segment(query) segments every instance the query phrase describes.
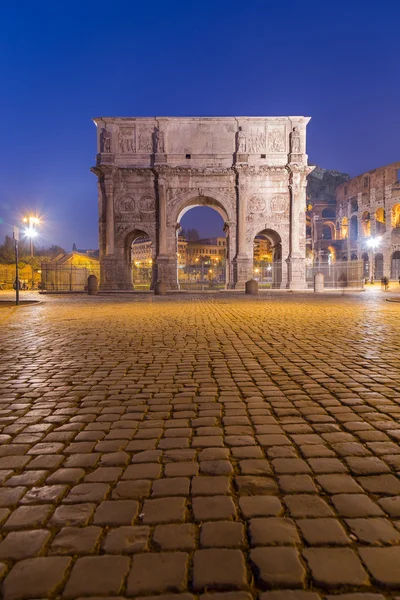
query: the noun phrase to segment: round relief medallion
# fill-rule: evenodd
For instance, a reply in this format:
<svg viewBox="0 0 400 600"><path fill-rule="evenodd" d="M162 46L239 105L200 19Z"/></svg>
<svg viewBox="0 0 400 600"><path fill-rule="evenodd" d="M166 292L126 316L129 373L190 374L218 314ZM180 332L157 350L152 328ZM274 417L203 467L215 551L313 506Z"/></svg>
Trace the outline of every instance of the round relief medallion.
<svg viewBox="0 0 400 600"><path fill-rule="evenodd" d="M264 211L266 207L266 203L265 199L259 196L254 196L250 199L249 204L249 208L250 212L257 213L262 212Z"/></svg>
<svg viewBox="0 0 400 600"><path fill-rule="evenodd" d="M287 207L287 198L283 196L274 196L273 198L272 196L270 203L271 207L271 211L274 213L284 213Z"/></svg>

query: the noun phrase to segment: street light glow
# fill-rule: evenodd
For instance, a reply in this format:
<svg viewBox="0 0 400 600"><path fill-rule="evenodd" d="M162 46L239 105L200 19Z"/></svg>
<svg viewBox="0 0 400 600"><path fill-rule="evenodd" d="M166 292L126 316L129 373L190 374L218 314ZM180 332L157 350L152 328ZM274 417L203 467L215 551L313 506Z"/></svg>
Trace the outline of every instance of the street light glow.
<svg viewBox="0 0 400 600"><path fill-rule="evenodd" d="M368 239L366 243L368 247L372 248L374 250L379 246L382 240L382 237L380 236L376 236L378 237L372 237L369 239Z"/></svg>
<svg viewBox="0 0 400 600"><path fill-rule="evenodd" d="M33 227L29 227L25 229L24 232L27 237L32 238L36 237L38 234L38 233Z"/></svg>

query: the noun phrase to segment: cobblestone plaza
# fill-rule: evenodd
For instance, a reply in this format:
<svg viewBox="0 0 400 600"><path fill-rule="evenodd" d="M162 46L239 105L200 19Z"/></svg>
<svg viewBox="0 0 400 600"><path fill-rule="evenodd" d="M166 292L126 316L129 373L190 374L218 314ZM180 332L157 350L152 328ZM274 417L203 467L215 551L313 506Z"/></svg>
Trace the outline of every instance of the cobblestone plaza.
<svg viewBox="0 0 400 600"><path fill-rule="evenodd" d="M381 293L318 296L283 292L270 293L254 298L227 292L218 294L153 296L147 295L73 296L41 297L41 304L0 310L0 523L0 572L3 600L64 599L259 600L378 600L400 598L400 319L400 304L387 302Z"/></svg>

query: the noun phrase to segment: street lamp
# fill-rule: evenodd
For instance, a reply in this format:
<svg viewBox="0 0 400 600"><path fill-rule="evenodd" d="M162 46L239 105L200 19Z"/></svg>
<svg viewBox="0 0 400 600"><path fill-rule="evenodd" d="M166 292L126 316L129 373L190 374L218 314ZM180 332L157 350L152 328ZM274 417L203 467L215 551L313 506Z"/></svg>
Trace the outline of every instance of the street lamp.
<svg viewBox="0 0 400 600"><path fill-rule="evenodd" d="M372 274L371 279L371 283L373 283L375 278L375 252L376 250L379 246L382 240L382 236L375 236L377 237L372 237L368 239L366 243L368 247L372 249L372 268L371 270Z"/></svg>
<svg viewBox="0 0 400 600"><path fill-rule="evenodd" d="M25 230L24 229L25 236L29 238L30 242L30 247L31 269L31 289L34 289L34 268L33 261L34 251L33 240L38 234L38 233L34 226L40 224L40 219L34 215L25 215L22 220L27 226Z"/></svg>

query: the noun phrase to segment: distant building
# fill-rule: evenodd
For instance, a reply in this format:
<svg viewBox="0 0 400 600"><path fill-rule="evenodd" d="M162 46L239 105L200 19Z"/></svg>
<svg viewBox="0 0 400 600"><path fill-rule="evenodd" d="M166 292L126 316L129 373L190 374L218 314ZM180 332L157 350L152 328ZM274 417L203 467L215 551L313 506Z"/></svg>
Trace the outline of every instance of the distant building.
<svg viewBox="0 0 400 600"><path fill-rule="evenodd" d="M195 241L188 241L186 246L187 258L187 266L192 266L202 261L209 260L212 262L221 264L225 261L226 255L226 237L216 237L214 238L207 238Z"/></svg>
<svg viewBox="0 0 400 600"><path fill-rule="evenodd" d="M183 236L179 236L178 241L178 266L184 267L187 266L193 266L197 263L206 260L210 260L215 263L220 262L221 264L225 261L226 249L226 237L209 238L193 241L186 241ZM132 243L132 263L134 267L143 268L149 268L153 261L153 249L151 240L147 238L139 238Z"/></svg>
<svg viewBox="0 0 400 600"><path fill-rule="evenodd" d="M326 262L363 260L364 266L363 270L365 278L379 279L385 276L398 280L400 274L400 161L369 171L351 179L343 173L316 168L308 177L307 196L308 207L307 218L307 247L309 260L315 264Z"/></svg>
<svg viewBox="0 0 400 600"><path fill-rule="evenodd" d="M49 292L72 292L85 291L87 287L87 282L89 275L95 274L99 281L100 275L100 265L99 260L92 257L87 254L76 252L71 252L67 254L61 254L51 261L47 262L41 264L41 290Z"/></svg>

